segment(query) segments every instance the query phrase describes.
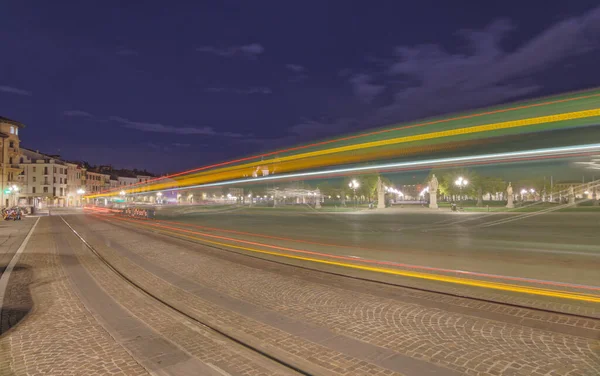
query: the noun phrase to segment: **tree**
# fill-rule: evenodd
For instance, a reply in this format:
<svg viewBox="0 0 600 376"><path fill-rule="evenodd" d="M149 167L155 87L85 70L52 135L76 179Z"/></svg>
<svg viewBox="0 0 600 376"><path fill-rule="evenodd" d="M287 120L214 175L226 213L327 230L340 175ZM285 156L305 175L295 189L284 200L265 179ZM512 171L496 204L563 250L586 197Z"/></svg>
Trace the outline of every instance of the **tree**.
<svg viewBox="0 0 600 376"><path fill-rule="evenodd" d="M476 175L473 175L473 182L474 188L477 193L477 206L483 206L483 194L492 194L503 191L505 185L503 180L499 178Z"/></svg>
<svg viewBox="0 0 600 376"><path fill-rule="evenodd" d="M473 183L477 180L477 175L473 170L459 169L455 169L451 170L432 170L429 175L425 184L428 184L433 174L435 173L438 180L439 185L438 189L441 194L445 196L449 196L455 199L457 195L461 194L469 196L474 195L477 191ZM468 184L462 188L454 183L461 177L465 180L467 180Z"/></svg>

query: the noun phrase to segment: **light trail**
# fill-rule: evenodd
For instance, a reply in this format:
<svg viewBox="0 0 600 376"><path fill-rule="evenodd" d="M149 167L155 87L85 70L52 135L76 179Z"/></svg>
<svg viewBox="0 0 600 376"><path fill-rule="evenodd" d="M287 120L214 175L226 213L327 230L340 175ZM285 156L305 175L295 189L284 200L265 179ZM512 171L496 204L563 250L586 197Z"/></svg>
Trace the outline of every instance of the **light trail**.
<svg viewBox="0 0 600 376"><path fill-rule="evenodd" d="M334 163L326 160L307 162L307 159L324 156L330 156L342 153L393 145L418 141L424 141L456 136L460 136L508 129L580 119L600 116L600 108L591 110L563 113L554 115L523 119L463 128L414 135L350 145L282 157L219 169L203 173L201 175L212 175L212 180L218 180L214 175L233 170L238 171L244 169L249 169L263 165L276 165L285 172L303 169L319 167ZM355 155L351 162L364 162L370 159ZM153 190L169 188L168 182L155 187L146 187ZM340 156L337 164L342 163L345 157ZM298 160L303 160L303 166L298 165ZM185 179L199 179L193 176ZM286 167L281 165L284 162Z"/></svg>
<svg viewBox="0 0 600 376"><path fill-rule="evenodd" d="M237 238L220 237L196 231L195 234L249 244L263 246L298 253L303 253L331 258L347 260L357 259L361 262L373 264L383 265L438 272L460 274L493 279L497 279L515 281L562 287L600 291L600 286L593 286L578 284L521 277L509 276L478 272L458 270L402 263L390 261L370 259L357 256L343 256L327 253L295 249L261 243L247 241ZM162 227L176 229L176 227L162 225L163 223L173 224L188 227L240 235L245 235L268 239L281 240L293 242L333 247L365 250L377 252L395 252L391 250L384 250L354 246L315 242L297 239L273 236L257 233L253 233L209 227L173 221L164 221L158 220L154 223L160 223ZM180 229L183 232L188 230Z"/></svg>
<svg viewBox="0 0 600 376"><path fill-rule="evenodd" d="M243 173L242 169L249 169L262 165L277 165L281 172L288 172L310 168L321 167L327 164L340 164L346 159L352 162L366 161L370 159L356 155L350 156L338 156L336 163L332 159L337 154L365 149L369 149L377 147L395 145L399 143L428 140L484 132L557 122L568 120L596 117L600 116L600 109L589 110L552 115L484 125L416 135L352 145L278 158L270 160L223 168L194 175L185 178L181 181L160 183L144 187L144 191L153 191L184 186L182 182L187 180L189 185L196 183L206 184L216 181L240 177ZM310 159L324 155L329 155L329 160L314 160L311 163ZM89 198L102 197L101 193L85 196ZM129 194L139 193L128 188L124 191ZM115 192L106 195L116 195L119 193Z"/></svg>
<svg viewBox="0 0 600 376"><path fill-rule="evenodd" d="M502 291L522 293L541 296L558 298L572 300L600 303L600 295L577 293L559 290L533 287L481 280L435 274L406 270L393 269L320 259L318 258L294 255L278 252L270 251L214 241L201 237L183 234L180 232L172 231L168 229L155 229L154 231L194 240L204 243L256 253L284 258L352 269L379 273L455 284L473 287L478 287ZM136 225L144 227L149 227L152 225L145 223L141 223L137 221L120 218L115 218L116 220L133 223Z"/></svg>
<svg viewBox="0 0 600 376"><path fill-rule="evenodd" d="M583 145L540 149L525 151L487 154L485 155L443 158L420 161L416 161L389 163L367 166L360 166L328 170L266 176L253 178L228 180L219 182L163 189L160 191L177 191L183 189L192 189L223 186L235 184L254 183L287 179L315 177L334 175L339 175L381 170L390 170L406 168L421 168L442 167L450 164L473 163L517 160L520 158L539 158L548 156L563 157L576 154L587 153L596 153L600 151L600 144ZM144 192L128 194L133 196L147 194L154 191L148 191Z"/></svg>
<svg viewBox="0 0 600 376"><path fill-rule="evenodd" d="M539 103L535 103L489 111L467 115L435 120L375 131L314 143L299 146L232 160L193 169L153 179L146 182L133 184L132 186L143 185L152 182L180 176L200 171L223 166L279 154L315 147L361 138L407 129L462 120L515 111L575 101L600 97L600 92L594 94L582 95L571 98L556 99ZM119 192L121 188L113 188L99 193Z"/></svg>

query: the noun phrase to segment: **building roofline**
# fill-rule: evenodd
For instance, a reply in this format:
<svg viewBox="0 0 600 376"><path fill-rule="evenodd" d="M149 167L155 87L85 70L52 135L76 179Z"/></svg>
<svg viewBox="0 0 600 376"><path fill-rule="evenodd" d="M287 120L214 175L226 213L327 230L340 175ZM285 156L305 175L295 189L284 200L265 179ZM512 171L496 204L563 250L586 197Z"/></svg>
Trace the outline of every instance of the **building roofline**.
<svg viewBox="0 0 600 376"><path fill-rule="evenodd" d="M20 128L24 128L26 127L23 123L17 122L19 121L14 120L1 116L0 117L0 122L3 122L18 126Z"/></svg>

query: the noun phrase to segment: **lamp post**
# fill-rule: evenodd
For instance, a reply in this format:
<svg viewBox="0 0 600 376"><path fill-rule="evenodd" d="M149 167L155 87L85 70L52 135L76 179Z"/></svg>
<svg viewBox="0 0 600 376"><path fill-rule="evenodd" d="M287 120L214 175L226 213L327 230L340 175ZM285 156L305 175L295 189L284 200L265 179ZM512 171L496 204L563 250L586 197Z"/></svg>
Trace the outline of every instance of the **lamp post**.
<svg viewBox="0 0 600 376"><path fill-rule="evenodd" d="M460 177L455 181L455 185L459 187L460 195L459 203L461 200L462 202L462 189L468 185L468 180L463 178L464 177Z"/></svg>
<svg viewBox="0 0 600 376"><path fill-rule="evenodd" d="M14 195L14 203L16 207L17 201L17 197L19 189L19 187L15 185L13 185L9 187L9 192Z"/></svg>
<svg viewBox="0 0 600 376"><path fill-rule="evenodd" d="M78 196L79 206L82 206L81 197L84 193L85 195L85 190L80 188L76 192Z"/></svg>
<svg viewBox="0 0 600 376"><path fill-rule="evenodd" d="M355 202L355 207L357 207L357 201L356 192L357 188L361 185L355 180L353 180L349 183L349 187L353 190L354 194Z"/></svg>
<svg viewBox="0 0 600 376"><path fill-rule="evenodd" d="M157 198L157 204L160 204L161 202L162 192L159 192L156 194Z"/></svg>

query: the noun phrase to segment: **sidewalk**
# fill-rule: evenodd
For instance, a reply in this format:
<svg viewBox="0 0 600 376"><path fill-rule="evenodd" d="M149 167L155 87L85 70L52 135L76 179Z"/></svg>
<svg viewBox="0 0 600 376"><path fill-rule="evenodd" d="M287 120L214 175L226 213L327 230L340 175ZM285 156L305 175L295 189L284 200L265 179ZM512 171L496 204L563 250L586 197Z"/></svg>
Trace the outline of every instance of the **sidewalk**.
<svg viewBox="0 0 600 376"><path fill-rule="evenodd" d="M0 335L0 375L143 375L147 373L100 325L82 303L61 266L49 224L46 218L41 218L36 229L11 276L2 309L2 323L6 324L11 321L11 328ZM18 314L25 317L15 326L14 317Z"/></svg>

